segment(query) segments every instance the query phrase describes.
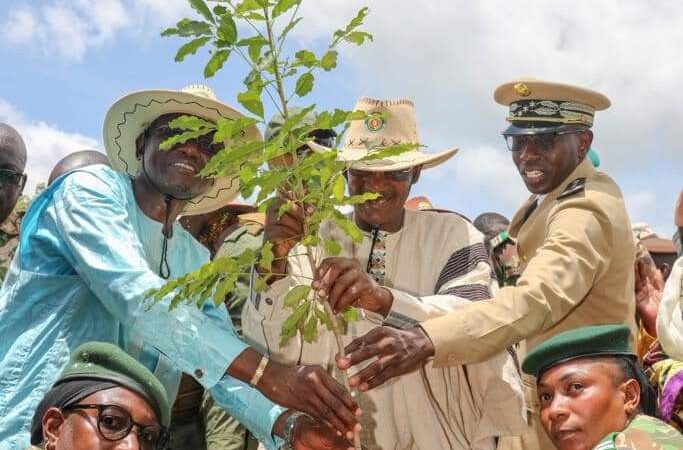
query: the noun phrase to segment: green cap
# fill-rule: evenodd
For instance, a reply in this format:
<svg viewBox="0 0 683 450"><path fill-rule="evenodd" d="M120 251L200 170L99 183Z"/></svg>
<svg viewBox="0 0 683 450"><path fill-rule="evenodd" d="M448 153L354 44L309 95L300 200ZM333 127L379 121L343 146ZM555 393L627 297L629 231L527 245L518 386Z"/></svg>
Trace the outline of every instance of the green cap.
<svg viewBox="0 0 683 450"><path fill-rule="evenodd" d="M630 345L630 328L623 324L611 324L607 325L587 326L567 331L556 335L548 339L529 352L522 365L522 369L526 373L537 377L546 370L555 365L570 359L582 357L618 355L636 356Z"/></svg>
<svg viewBox="0 0 683 450"><path fill-rule="evenodd" d="M55 384L78 379L92 379L113 382L132 390L145 398L154 409L162 426L169 427L171 415L171 406L166 390L159 380L150 371L134 358L114 344L100 342L89 342L81 345L73 352L66 366Z"/></svg>

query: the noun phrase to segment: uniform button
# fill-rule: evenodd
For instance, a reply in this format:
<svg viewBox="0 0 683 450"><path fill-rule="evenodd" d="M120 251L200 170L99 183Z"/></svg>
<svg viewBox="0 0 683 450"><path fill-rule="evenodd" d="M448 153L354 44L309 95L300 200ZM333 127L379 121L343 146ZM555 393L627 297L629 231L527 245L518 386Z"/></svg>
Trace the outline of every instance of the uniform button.
<svg viewBox="0 0 683 450"><path fill-rule="evenodd" d="M198 379L203 377L203 370L198 368L194 372L195 377L198 378Z"/></svg>
<svg viewBox="0 0 683 450"><path fill-rule="evenodd" d="M271 305L273 304L273 300L270 298L266 298L265 301L267 305Z"/></svg>

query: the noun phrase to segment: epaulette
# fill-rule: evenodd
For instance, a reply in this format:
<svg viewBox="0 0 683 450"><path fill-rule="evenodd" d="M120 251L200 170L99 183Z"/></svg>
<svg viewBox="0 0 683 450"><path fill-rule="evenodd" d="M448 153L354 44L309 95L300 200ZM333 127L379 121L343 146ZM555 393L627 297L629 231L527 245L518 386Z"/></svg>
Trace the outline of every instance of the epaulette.
<svg viewBox="0 0 683 450"><path fill-rule="evenodd" d="M265 226L265 213L246 213L238 216L238 220L240 225L244 227L251 235L256 236L260 234L263 230Z"/></svg>
<svg viewBox="0 0 683 450"><path fill-rule="evenodd" d="M453 214L458 216L470 223L472 223L472 222L468 217L463 214L456 211L449 210L443 209L431 208L427 208L429 209L424 209L420 211L434 212L441 213Z"/></svg>
<svg viewBox="0 0 683 450"><path fill-rule="evenodd" d="M585 190L586 178L582 177L574 180L568 184L562 192L558 195L557 199L565 198Z"/></svg>

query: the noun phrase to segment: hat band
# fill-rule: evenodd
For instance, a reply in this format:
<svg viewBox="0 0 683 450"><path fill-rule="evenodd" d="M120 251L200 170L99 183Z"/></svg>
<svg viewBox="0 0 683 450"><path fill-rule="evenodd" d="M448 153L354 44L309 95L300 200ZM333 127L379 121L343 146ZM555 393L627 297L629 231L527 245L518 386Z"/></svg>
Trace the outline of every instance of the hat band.
<svg viewBox="0 0 683 450"><path fill-rule="evenodd" d="M374 138L348 138L345 143L345 147L349 147L365 149L374 149L400 145L419 145L419 143L410 141L404 139Z"/></svg>
<svg viewBox="0 0 683 450"><path fill-rule="evenodd" d="M581 124L592 126L594 118L595 109L591 106L579 103L566 101L540 100L525 100L527 99L510 103L509 115L507 120L511 122L520 121L537 121L554 122L566 124Z"/></svg>

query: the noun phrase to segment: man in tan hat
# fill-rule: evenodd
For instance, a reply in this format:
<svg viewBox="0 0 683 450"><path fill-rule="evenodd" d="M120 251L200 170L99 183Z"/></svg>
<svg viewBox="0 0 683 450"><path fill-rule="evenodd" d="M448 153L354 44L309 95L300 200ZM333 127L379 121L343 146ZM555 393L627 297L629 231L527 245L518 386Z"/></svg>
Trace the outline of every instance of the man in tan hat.
<svg viewBox="0 0 683 450"><path fill-rule="evenodd" d="M208 179L198 175L210 158L223 148L223 143L214 143L211 135L181 142L162 152L159 144L179 133L170 122L184 114L212 121L241 118L241 113L216 100L206 86L193 86L183 91L149 90L126 95L111 106L104 123L104 140L111 167L99 164L81 168L55 180L32 204L24 220L20 246L0 295L0 440L8 448L22 448L28 444L28 431L33 410L66 363L71 349L86 341L95 340L117 344L148 367L164 385L173 400L182 372L190 374L208 390L216 401L249 428L271 449L281 446L283 437L300 450L311 443L298 440L307 428L323 438L317 448L345 449L350 445L329 428L273 403L304 411L329 422L340 431L351 432L356 424L356 404L347 392L320 368L286 366L270 361L239 339L229 323L225 307L180 305L169 313L169 297L152 306L145 302L148 290L163 286L166 278L177 277L196 269L209 260L209 252L175 221L179 215L205 213L227 204L237 196L237 181L231 177ZM260 132L253 126L245 130L248 139L260 140Z"/></svg>
<svg viewBox="0 0 683 450"><path fill-rule="evenodd" d="M362 242L356 244L331 222L322 223L319 236L340 243L341 253L333 258L320 248L316 257L319 264L317 273L313 273L297 241L302 233L302 210L295 206L278 219L278 204L274 204L267 213L265 237L274 244L275 262L272 272L288 274L274 281L266 292L252 296L243 313L243 331L249 342L278 361L287 364L319 364L331 371L335 370L336 340L330 331L321 331L314 343L306 343L299 335L280 347L280 329L291 312L283 305L287 293L296 286L310 284L339 312L352 305L363 309L362 319L350 323L344 338L346 342L375 328L384 321L396 326L410 326L490 297L492 283L490 266L482 235L466 220L456 214L406 209L404 205L421 172L448 160L457 150L451 149L435 154L414 150L389 158L364 162L358 160L374 150L396 144L419 144L413 103L408 100L378 100L362 98L353 109L367 112L367 119L352 122L337 157L349 163L347 178L350 195L374 192L381 194L381 198L354 206L352 218L364 234ZM438 450L495 449L497 436L518 433L523 425L523 401L519 376L513 356L503 348L479 364L441 369L428 364L418 372L408 374L377 390L362 395L357 399L363 409L361 441L366 448L387 450L410 449ZM315 151L331 151L315 144Z"/></svg>
<svg viewBox="0 0 683 450"><path fill-rule="evenodd" d="M509 108L509 127L502 133L515 164L531 195L511 220L510 234L517 242L521 274L516 285L500 289L492 299L473 303L456 312L424 321L419 326L404 330L382 327L353 342L347 347L348 357L339 361L340 367L345 368L374 357L379 358L351 379L351 384L365 390L378 386L393 377L416 369L432 358L436 367L454 366L479 362L509 346L524 340L530 350L546 338L565 330L591 324L622 323L634 326L634 277L633 270L635 251L629 220L619 187L605 174L596 170L586 156L593 139L592 126L595 111L607 108L611 102L601 93L571 85L537 80L519 80L503 84L495 90L494 99ZM552 448L537 422L537 404L532 404L532 421L537 433L528 433L522 447L527 450Z"/></svg>

